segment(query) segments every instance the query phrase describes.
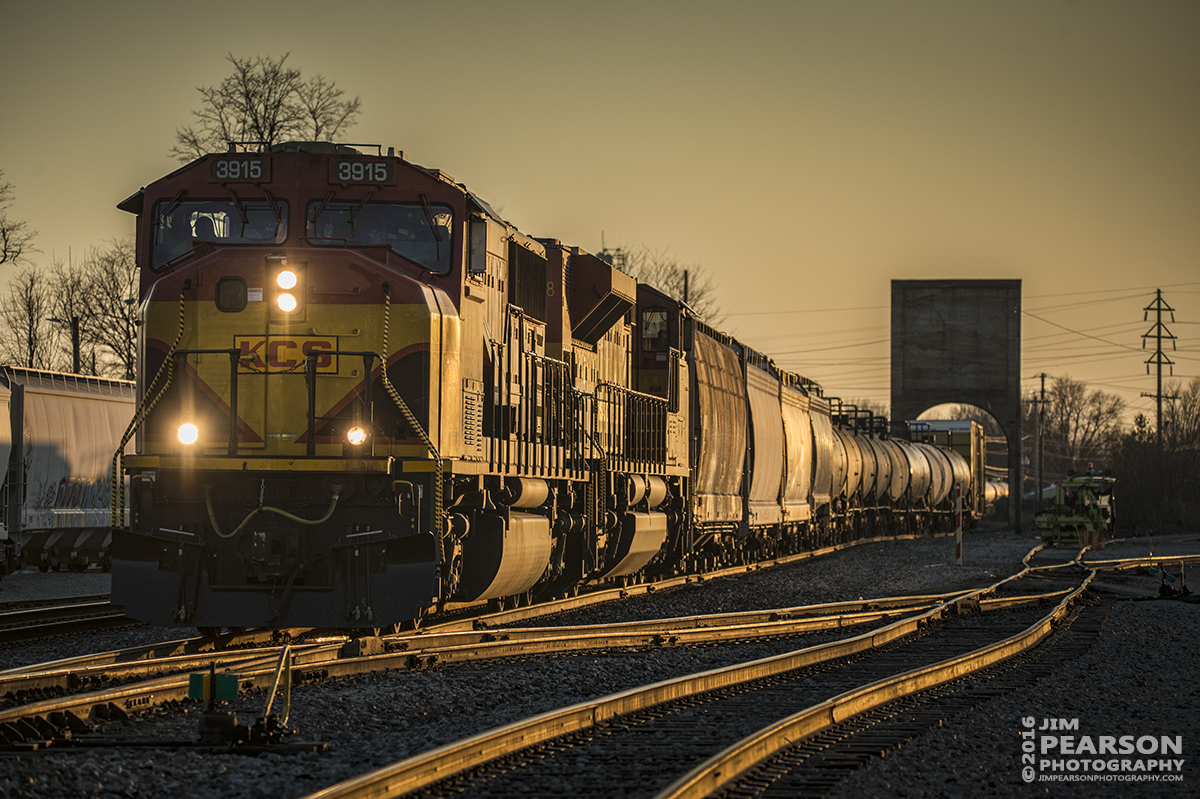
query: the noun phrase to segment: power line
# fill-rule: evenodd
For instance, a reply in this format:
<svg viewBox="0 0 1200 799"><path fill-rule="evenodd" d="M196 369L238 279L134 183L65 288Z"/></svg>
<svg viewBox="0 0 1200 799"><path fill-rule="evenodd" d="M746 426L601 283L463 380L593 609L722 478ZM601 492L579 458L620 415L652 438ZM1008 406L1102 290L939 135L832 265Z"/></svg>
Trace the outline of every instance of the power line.
<svg viewBox="0 0 1200 799"><path fill-rule="evenodd" d="M726 316L770 315L793 314L838 312L847 311L870 310L879 310L888 308L890 306L861 306L859 307L825 308L817 309L798 309L778 311L767 311L739 312L727 313Z"/></svg>
<svg viewBox="0 0 1200 799"><path fill-rule="evenodd" d="M1120 344L1087 334L1050 321L1022 309L1022 313L1043 322L1062 329L1072 333L1096 340L1113 346L1137 352L1138 349L1126 345Z"/></svg>
<svg viewBox="0 0 1200 799"><path fill-rule="evenodd" d="M1055 294L1037 295L1030 295L1025 299L1037 299L1049 297L1066 296L1076 296L1093 294L1123 292L1126 291L1149 291L1164 288L1171 288L1198 285L1200 285L1200 282L1195 281L1177 284L1171 284L1160 286L1150 286L1128 287L1104 290L1082 291L1078 292L1074 291Z"/></svg>

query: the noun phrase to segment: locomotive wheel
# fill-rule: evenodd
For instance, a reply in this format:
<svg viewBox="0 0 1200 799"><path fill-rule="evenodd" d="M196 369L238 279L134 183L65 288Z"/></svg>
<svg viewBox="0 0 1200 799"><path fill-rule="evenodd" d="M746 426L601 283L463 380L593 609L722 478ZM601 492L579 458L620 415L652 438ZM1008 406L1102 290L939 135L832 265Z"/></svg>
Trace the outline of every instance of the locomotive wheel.
<svg viewBox="0 0 1200 799"><path fill-rule="evenodd" d="M215 638L220 635L222 628L220 627L196 627L197 631L203 638Z"/></svg>

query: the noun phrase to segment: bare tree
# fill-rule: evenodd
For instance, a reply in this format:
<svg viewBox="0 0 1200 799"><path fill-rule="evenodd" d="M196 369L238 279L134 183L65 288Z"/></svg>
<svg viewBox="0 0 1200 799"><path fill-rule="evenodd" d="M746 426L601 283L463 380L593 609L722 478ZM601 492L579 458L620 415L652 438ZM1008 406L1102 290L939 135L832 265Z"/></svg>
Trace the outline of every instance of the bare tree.
<svg viewBox="0 0 1200 799"><path fill-rule="evenodd" d="M700 264L686 264L669 254L668 250L655 251L644 245L633 249L624 248L604 249L601 254L610 258L612 263L639 281L650 285L677 300L684 301L707 323L716 326L725 320L717 302L715 281Z"/></svg>
<svg viewBox="0 0 1200 799"><path fill-rule="evenodd" d="M13 202L14 185L4 180L4 172L0 169L0 264L20 262L25 255L34 251L31 243L37 233L30 229L26 221L20 221L10 218L9 211Z"/></svg>
<svg viewBox="0 0 1200 799"><path fill-rule="evenodd" d="M361 106L361 98L343 99L344 91L319 74L305 82L299 69L285 66L289 52L280 57L237 58L230 53L226 58L233 66L233 72L218 85L198 88L201 98L201 108L193 113L197 118L197 125L176 129L177 142L169 153L184 163L208 153L223 151L230 141L256 142L268 146L293 138L313 140L320 138L331 139L354 124Z"/></svg>
<svg viewBox="0 0 1200 799"><path fill-rule="evenodd" d="M922 413L917 417L921 419L966 420L974 421L982 426L987 437L995 438L1005 436L1004 430L995 418L983 408L968 403L955 403L936 406Z"/></svg>
<svg viewBox="0 0 1200 799"><path fill-rule="evenodd" d="M96 369L96 373L131 380L136 366L136 355L138 276L134 246L131 240L113 240L105 247L93 249L88 255L84 267L87 290L82 305L81 337L100 357Z"/></svg>
<svg viewBox="0 0 1200 799"><path fill-rule="evenodd" d="M1164 410L1163 429L1165 446L1176 449L1187 449L1200 452L1200 378L1193 378L1184 389L1177 381L1171 381L1164 385L1164 393L1173 398Z"/></svg>
<svg viewBox="0 0 1200 799"><path fill-rule="evenodd" d="M1164 408L1163 434L1160 448L1153 422L1146 414L1138 414L1132 427L1115 448L1113 465L1118 479L1117 488L1120 516L1126 526L1146 525L1159 530L1179 529L1194 530L1200 523L1200 378L1194 378L1184 387L1173 381L1163 387L1166 393L1177 398Z"/></svg>
<svg viewBox="0 0 1200 799"><path fill-rule="evenodd" d="M1053 378L1042 413L1043 448L1045 455L1046 475L1060 479L1068 469L1081 469L1093 462L1097 467L1108 462L1111 448L1120 434L1125 402L1119 396L1098 390L1088 391L1086 383L1067 376Z"/></svg>
<svg viewBox="0 0 1200 799"><path fill-rule="evenodd" d="M886 418L890 418L890 408L887 403L870 398L863 397L844 400L845 404L855 406L861 411L869 411L877 417Z"/></svg>
<svg viewBox="0 0 1200 799"><path fill-rule="evenodd" d="M332 139L344 128L351 127L362 103L357 95L353 100L342 100L344 92L322 76L317 74L307 82L300 85L297 93L297 97L304 111L305 121L311 133L310 138L314 140Z"/></svg>
<svg viewBox="0 0 1200 799"><path fill-rule="evenodd" d="M56 331L47 320L54 308L52 293L42 273L32 267L24 267L10 281L7 293L0 298L0 352L7 361L31 368L48 369L53 367Z"/></svg>

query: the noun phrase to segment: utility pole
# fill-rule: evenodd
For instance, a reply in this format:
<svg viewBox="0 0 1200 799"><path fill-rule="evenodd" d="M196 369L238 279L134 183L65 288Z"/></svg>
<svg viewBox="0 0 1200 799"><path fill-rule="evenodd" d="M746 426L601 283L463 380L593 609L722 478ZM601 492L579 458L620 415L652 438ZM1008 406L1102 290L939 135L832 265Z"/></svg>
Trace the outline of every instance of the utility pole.
<svg viewBox="0 0 1200 799"><path fill-rule="evenodd" d="M1042 423L1042 414L1045 402L1045 388L1046 372L1039 375L1041 382L1040 398L1034 400L1035 415L1034 426L1034 457L1035 479L1035 494L1034 511L1035 515L1041 510L1043 474L1042 455L1042 437L1041 433Z"/></svg>
<svg viewBox="0 0 1200 799"><path fill-rule="evenodd" d="M1157 381L1155 394L1141 393L1142 397L1154 397L1156 401L1156 424L1157 474L1155 482L1156 505L1155 516L1162 514L1164 505L1164 483L1163 462L1164 458L1163 439L1163 422L1162 407L1163 399L1162 372L1164 365L1168 366L1169 372L1173 377L1173 361L1163 352L1163 339L1170 340L1174 351L1176 337L1164 326L1162 318L1164 312L1171 313L1171 322L1175 321L1172 308L1163 301L1161 289L1157 289L1155 301L1144 309L1144 321L1148 321L1149 313L1153 311L1156 315L1156 323L1143 337L1143 350L1147 339L1155 339L1156 349L1153 355L1145 361L1148 375L1151 363L1156 366Z"/></svg>
<svg viewBox="0 0 1200 799"><path fill-rule="evenodd" d="M69 320L65 320L55 317L47 318L47 321L63 324L69 324L72 344L72 373L77 374L81 373L80 319L78 315L72 315Z"/></svg>
<svg viewBox="0 0 1200 799"><path fill-rule="evenodd" d="M72 342L73 374L80 374L81 370L80 329L80 321L78 315L73 315L70 320L70 327Z"/></svg>
<svg viewBox="0 0 1200 799"><path fill-rule="evenodd" d="M1163 352L1163 339L1170 340L1174 351L1176 337L1164 326L1162 318L1164 312L1170 313L1172 323L1174 323L1173 309L1162 300L1161 289L1157 289L1155 301L1144 309L1144 321L1148 321L1149 313L1153 311L1156 315L1156 323L1143 337L1143 349L1145 349L1147 339L1154 339L1156 343L1156 351L1146 362L1148 375L1151 363L1156 366L1157 378L1156 394L1141 393L1141 397L1154 397L1156 401L1156 442L1160 460L1163 452L1163 421L1162 410L1164 398L1171 398L1163 396L1162 371L1165 364L1169 369L1169 374L1173 377L1173 361Z"/></svg>

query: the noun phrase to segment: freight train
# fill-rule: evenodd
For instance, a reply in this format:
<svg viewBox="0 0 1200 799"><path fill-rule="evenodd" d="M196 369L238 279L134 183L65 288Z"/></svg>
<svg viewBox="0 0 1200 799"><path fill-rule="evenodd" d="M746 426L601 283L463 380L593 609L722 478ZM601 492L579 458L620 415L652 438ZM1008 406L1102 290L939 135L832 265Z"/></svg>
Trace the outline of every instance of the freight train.
<svg viewBox="0 0 1200 799"><path fill-rule="evenodd" d="M130 511L130 524L114 531L113 601L144 621L212 629L252 626L388 629L451 603L489 601L500 607L575 592L584 584L634 581L763 560L868 536L950 528L957 485L968 520L984 513L983 440L979 426L925 426L910 440L891 435L886 421L826 395L821 387L706 323L685 304L613 267L606 259L554 239L528 237L455 179L389 149L294 142L205 155L133 194L117 207L136 215L141 304L139 398L130 431L137 454L113 457L113 518Z"/></svg>
<svg viewBox="0 0 1200 799"><path fill-rule="evenodd" d="M111 515L111 457L134 413L135 382L0 365L0 462L8 465L0 490L0 578L22 565L57 571L64 566L77 571L91 566L110 567L109 546L113 524Z"/></svg>

